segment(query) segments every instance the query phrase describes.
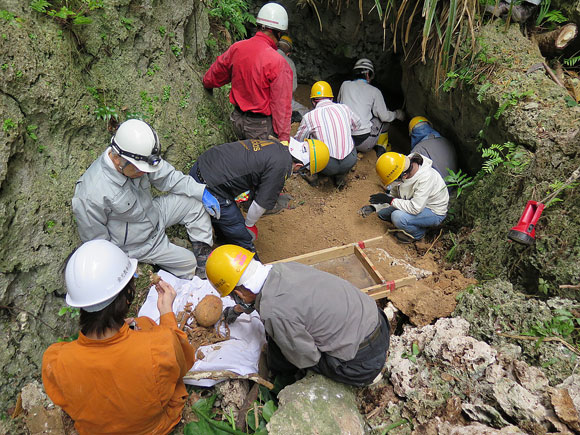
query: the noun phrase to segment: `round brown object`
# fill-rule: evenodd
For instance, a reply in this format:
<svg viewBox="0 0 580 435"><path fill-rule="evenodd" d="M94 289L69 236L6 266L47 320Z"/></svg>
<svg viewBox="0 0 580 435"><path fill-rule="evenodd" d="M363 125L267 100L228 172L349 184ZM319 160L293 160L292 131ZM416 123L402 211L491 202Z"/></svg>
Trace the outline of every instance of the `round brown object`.
<svg viewBox="0 0 580 435"><path fill-rule="evenodd" d="M223 305L221 298L214 295L207 295L199 302L195 308L194 313L195 318L198 324L205 327L209 327L214 325L219 319L222 313Z"/></svg>

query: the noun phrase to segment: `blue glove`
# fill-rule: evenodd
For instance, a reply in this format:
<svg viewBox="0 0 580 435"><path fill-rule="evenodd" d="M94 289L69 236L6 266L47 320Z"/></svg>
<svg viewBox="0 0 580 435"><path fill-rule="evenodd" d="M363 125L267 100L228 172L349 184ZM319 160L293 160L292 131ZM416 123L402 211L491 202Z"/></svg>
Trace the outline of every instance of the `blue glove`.
<svg viewBox="0 0 580 435"><path fill-rule="evenodd" d="M220 206L218 201L206 188L203 193L202 200L203 205L208 214L216 219L220 219Z"/></svg>

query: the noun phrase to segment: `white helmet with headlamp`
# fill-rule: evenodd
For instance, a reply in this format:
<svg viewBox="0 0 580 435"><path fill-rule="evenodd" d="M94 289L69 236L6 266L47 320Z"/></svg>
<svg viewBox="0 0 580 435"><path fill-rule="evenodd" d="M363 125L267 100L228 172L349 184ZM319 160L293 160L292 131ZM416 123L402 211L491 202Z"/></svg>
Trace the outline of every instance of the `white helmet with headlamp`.
<svg viewBox="0 0 580 435"><path fill-rule="evenodd" d="M158 137L156 132L150 125L143 121L135 119L131 119L122 123L111 140L111 146L114 151L139 169L140 171L149 173L158 171L162 165L162 160L160 155L161 149Z"/></svg>

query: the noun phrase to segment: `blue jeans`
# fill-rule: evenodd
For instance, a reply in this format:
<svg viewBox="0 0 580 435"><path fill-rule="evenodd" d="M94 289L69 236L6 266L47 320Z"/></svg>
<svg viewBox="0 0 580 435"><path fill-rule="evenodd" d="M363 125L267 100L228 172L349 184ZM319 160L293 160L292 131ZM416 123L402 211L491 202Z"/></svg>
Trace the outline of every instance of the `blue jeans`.
<svg viewBox="0 0 580 435"><path fill-rule="evenodd" d="M383 220L392 222L396 228L403 230L418 240L424 237L427 228L437 226L445 219L446 215L437 215L427 208L424 208L418 215L413 215L398 209L392 206L388 207L388 208L380 210L378 213L379 218Z"/></svg>

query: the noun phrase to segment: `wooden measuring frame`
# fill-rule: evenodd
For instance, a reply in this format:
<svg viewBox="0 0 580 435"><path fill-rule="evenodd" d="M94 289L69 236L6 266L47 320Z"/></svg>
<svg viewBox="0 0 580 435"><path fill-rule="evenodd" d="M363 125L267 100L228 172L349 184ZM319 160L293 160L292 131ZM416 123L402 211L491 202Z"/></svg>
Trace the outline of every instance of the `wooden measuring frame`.
<svg viewBox="0 0 580 435"><path fill-rule="evenodd" d="M381 275L364 251L364 248L371 247L377 247L383 245L383 236L370 239L337 247L329 248L309 253L272 262L271 264L289 262L293 261L307 265L313 265L325 261L347 256L353 254L360 262L376 284L359 290L367 294L376 300L387 297L388 293L396 289L416 282L416 277L411 275L400 279L388 281Z"/></svg>

